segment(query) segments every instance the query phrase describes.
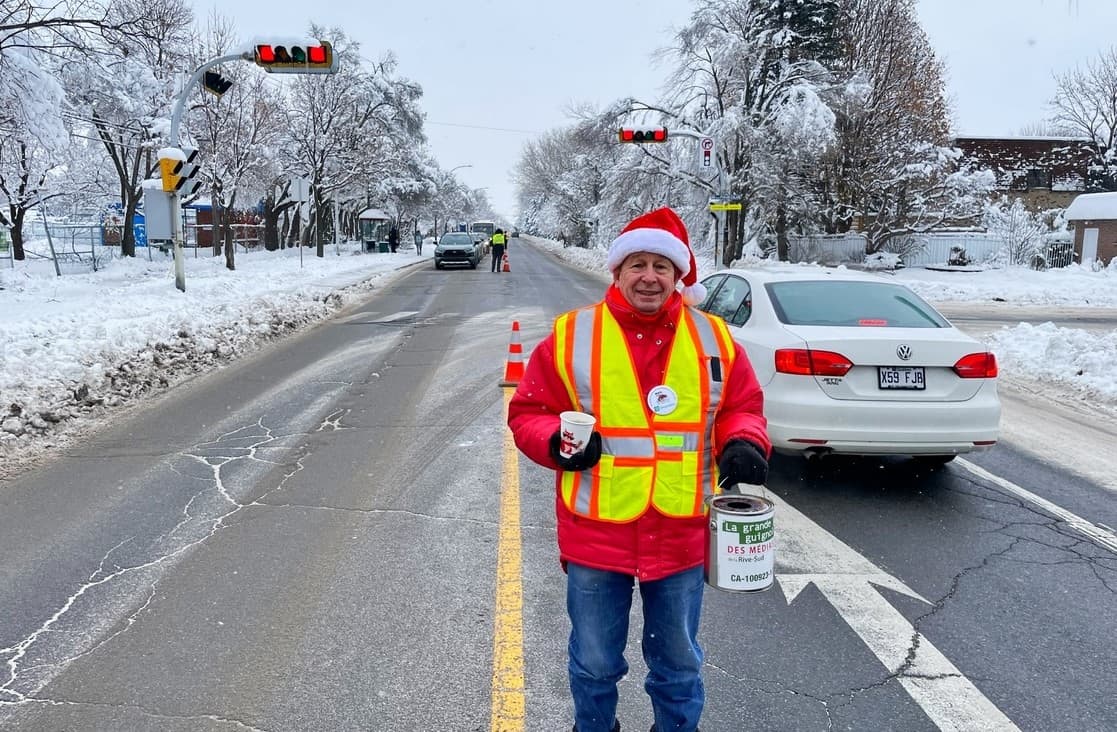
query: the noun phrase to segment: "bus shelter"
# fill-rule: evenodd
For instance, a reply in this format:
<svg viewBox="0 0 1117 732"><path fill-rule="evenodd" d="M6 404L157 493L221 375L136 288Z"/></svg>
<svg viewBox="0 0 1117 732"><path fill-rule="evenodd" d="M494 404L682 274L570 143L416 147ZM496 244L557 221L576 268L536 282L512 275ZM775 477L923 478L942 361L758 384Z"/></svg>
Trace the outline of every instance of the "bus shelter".
<svg viewBox="0 0 1117 732"><path fill-rule="evenodd" d="M391 216L383 210L373 208L369 208L362 211L359 215L360 236L363 250L366 251L386 253L390 251L389 242L389 234L391 226Z"/></svg>

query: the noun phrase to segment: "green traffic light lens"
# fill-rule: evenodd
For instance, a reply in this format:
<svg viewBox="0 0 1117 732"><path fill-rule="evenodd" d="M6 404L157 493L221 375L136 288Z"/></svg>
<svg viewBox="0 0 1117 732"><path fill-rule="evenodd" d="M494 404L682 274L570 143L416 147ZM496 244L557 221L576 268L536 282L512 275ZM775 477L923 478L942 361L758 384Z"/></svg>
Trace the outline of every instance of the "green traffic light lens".
<svg viewBox="0 0 1117 732"><path fill-rule="evenodd" d="M300 47L292 47L291 52L291 56L293 61L299 63L306 63L306 54L304 49Z"/></svg>

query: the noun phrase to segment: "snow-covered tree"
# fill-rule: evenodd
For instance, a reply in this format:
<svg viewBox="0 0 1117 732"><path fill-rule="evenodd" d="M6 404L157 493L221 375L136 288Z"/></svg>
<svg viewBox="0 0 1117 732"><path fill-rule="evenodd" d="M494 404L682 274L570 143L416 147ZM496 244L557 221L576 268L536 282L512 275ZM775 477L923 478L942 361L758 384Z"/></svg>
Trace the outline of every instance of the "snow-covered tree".
<svg viewBox="0 0 1117 732"><path fill-rule="evenodd" d="M189 44L193 18L189 5L183 0L118 0L110 15L121 24L128 23L136 32L101 41L93 50L65 66L63 77L75 114L83 121L74 123L83 132L89 132L101 141L108 161L115 173L125 222L131 221L142 196L141 182L153 173L157 164L154 154L168 133L177 75L190 68ZM120 248L125 256L135 256L135 245L132 226L124 226Z"/></svg>
<svg viewBox="0 0 1117 732"><path fill-rule="evenodd" d="M23 225L30 210L62 192L58 187L51 191L47 176L63 166L70 143L60 115L64 95L61 87L47 69L53 59L33 47L7 48L0 56L0 224L10 229L14 258L24 260Z"/></svg>
<svg viewBox="0 0 1117 732"><path fill-rule="evenodd" d="M1117 71L1117 47L1099 54L1097 59L1058 76L1056 94L1051 104L1054 111L1051 123L1073 134L1091 139L1097 151L1097 158L1088 183L1088 191L1117 191Z"/></svg>
<svg viewBox="0 0 1117 732"><path fill-rule="evenodd" d="M136 19L110 13L107 5L93 0L78 0L44 3L27 0L7 0L0 4L0 224L11 229L14 257L24 258L22 225L29 209L38 203L64 194L73 175L48 176L49 171L62 171L69 161L70 145L63 119L64 93L57 80L59 67L68 59L83 56L100 37L119 37L121 31L140 32L134 26Z"/></svg>
<svg viewBox="0 0 1117 732"><path fill-rule="evenodd" d="M359 45L338 29L327 32L312 26L311 36L330 39L341 64L339 74L298 76L291 83L289 103L285 111L288 145L284 146L281 157L291 171L310 178L314 200L312 211L327 209L324 203L342 192L351 197L371 183L375 186L408 167L400 159L420 160L418 150L424 141L421 134L422 117L417 104L422 90L410 81L396 76L397 63L391 53L370 69L362 62ZM324 255L323 218L311 213L314 220L304 231L303 242L308 241L313 229L318 231L317 242L319 256Z"/></svg>
<svg viewBox="0 0 1117 732"><path fill-rule="evenodd" d="M200 147L204 182L208 185L214 217L214 254L224 251L227 269L235 269L234 215L238 202L246 200L253 203L264 198L271 174L267 163L280 141L283 100L278 90L266 83L266 73L254 66L240 63L222 65L219 73L233 85L220 98L201 89L196 92L197 101L189 120L189 132ZM196 63L229 54L232 49L241 45L230 22L216 16L211 19L203 37L202 52Z"/></svg>
<svg viewBox="0 0 1117 732"><path fill-rule="evenodd" d="M841 86L835 86L838 141L825 158L820 177L819 225L825 232L838 233L862 225L868 237L867 254L882 249L891 238L923 229L945 218L934 211L935 206L950 207L954 215L972 219L981 209L952 204L948 198L955 192L964 197L980 186L980 180L946 179L955 170L949 163L949 124L943 69L919 23L913 0L844 0L840 27L845 53L831 67Z"/></svg>
<svg viewBox="0 0 1117 732"><path fill-rule="evenodd" d="M727 216L730 236L722 257L725 264L740 258L744 244L762 233L786 230L788 212L797 210L812 194L796 171L810 169L812 157L820 155L833 135L833 116L823 101L831 76L819 59L828 60L837 50L831 37L832 19L838 9L835 1L787 2L760 0L700 0L688 24L678 34L672 53L676 64L669 80L669 95L660 108L668 125L675 124L717 138L719 161L728 178L728 194L742 203L741 213Z"/></svg>
<svg viewBox="0 0 1117 732"><path fill-rule="evenodd" d="M989 232L999 237L1005 243L996 253L995 263L1005 266L1032 266L1038 257L1045 262L1047 237L1052 231L1045 214L1030 212L1021 198L1001 197L987 208L982 222Z"/></svg>

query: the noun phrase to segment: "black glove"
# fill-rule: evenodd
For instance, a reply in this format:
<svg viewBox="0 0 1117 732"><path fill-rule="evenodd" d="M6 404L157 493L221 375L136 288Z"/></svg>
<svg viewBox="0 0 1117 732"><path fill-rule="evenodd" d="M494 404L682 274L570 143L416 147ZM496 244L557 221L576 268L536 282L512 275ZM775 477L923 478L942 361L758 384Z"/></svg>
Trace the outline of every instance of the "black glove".
<svg viewBox="0 0 1117 732"><path fill-rule="evenodd" d="M550 454L562 470L570 472L579 472L593 468L600 460L602 448L602 442L600 433L594 431L583 450L569 457L563 456L560 451L561 439L561 430L554 433L550 439Z"/></svg>
<svg viewBox="0 0 1117 732"><path fill-rule="evenodd" d="M735 439L728 442L723 451L718 464L720 484L725 491L735 491L738 483L761 485L766 481L768 472L768 463L762 450L754 444L742 439Z"/></svg>

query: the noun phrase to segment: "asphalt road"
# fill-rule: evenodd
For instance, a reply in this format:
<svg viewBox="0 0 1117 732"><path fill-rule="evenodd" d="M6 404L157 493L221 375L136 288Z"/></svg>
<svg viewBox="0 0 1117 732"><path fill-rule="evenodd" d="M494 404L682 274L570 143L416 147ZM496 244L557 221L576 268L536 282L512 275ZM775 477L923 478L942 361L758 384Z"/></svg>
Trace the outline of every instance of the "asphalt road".
<svg viewBox="0 0 1117 732"><path fill-rule="evenodd" d="M600 297L605 283L512 240L512 273L434 269L429 260L341 316L134 410L85 445L0 487L0 728L23 730L569 730L563 573L555 560L552 475L509 450L500 380L515 319L526 350L544 335L554 314ZM1117 541L1114 491L1049 457L1060 448L1025 437L932 473L919 473L903 460L838 460L819 472L794 459L776 458L767 491L777 504L777 585L755 596L707 590L703 629L708 699L703 730L1111 730L1117 728L1112 692L1117 686ZM625 731L649 728L637 620L634 616L619 717ZM1026 407L1014 418L1042 423L1046 411Z"/></svg>

